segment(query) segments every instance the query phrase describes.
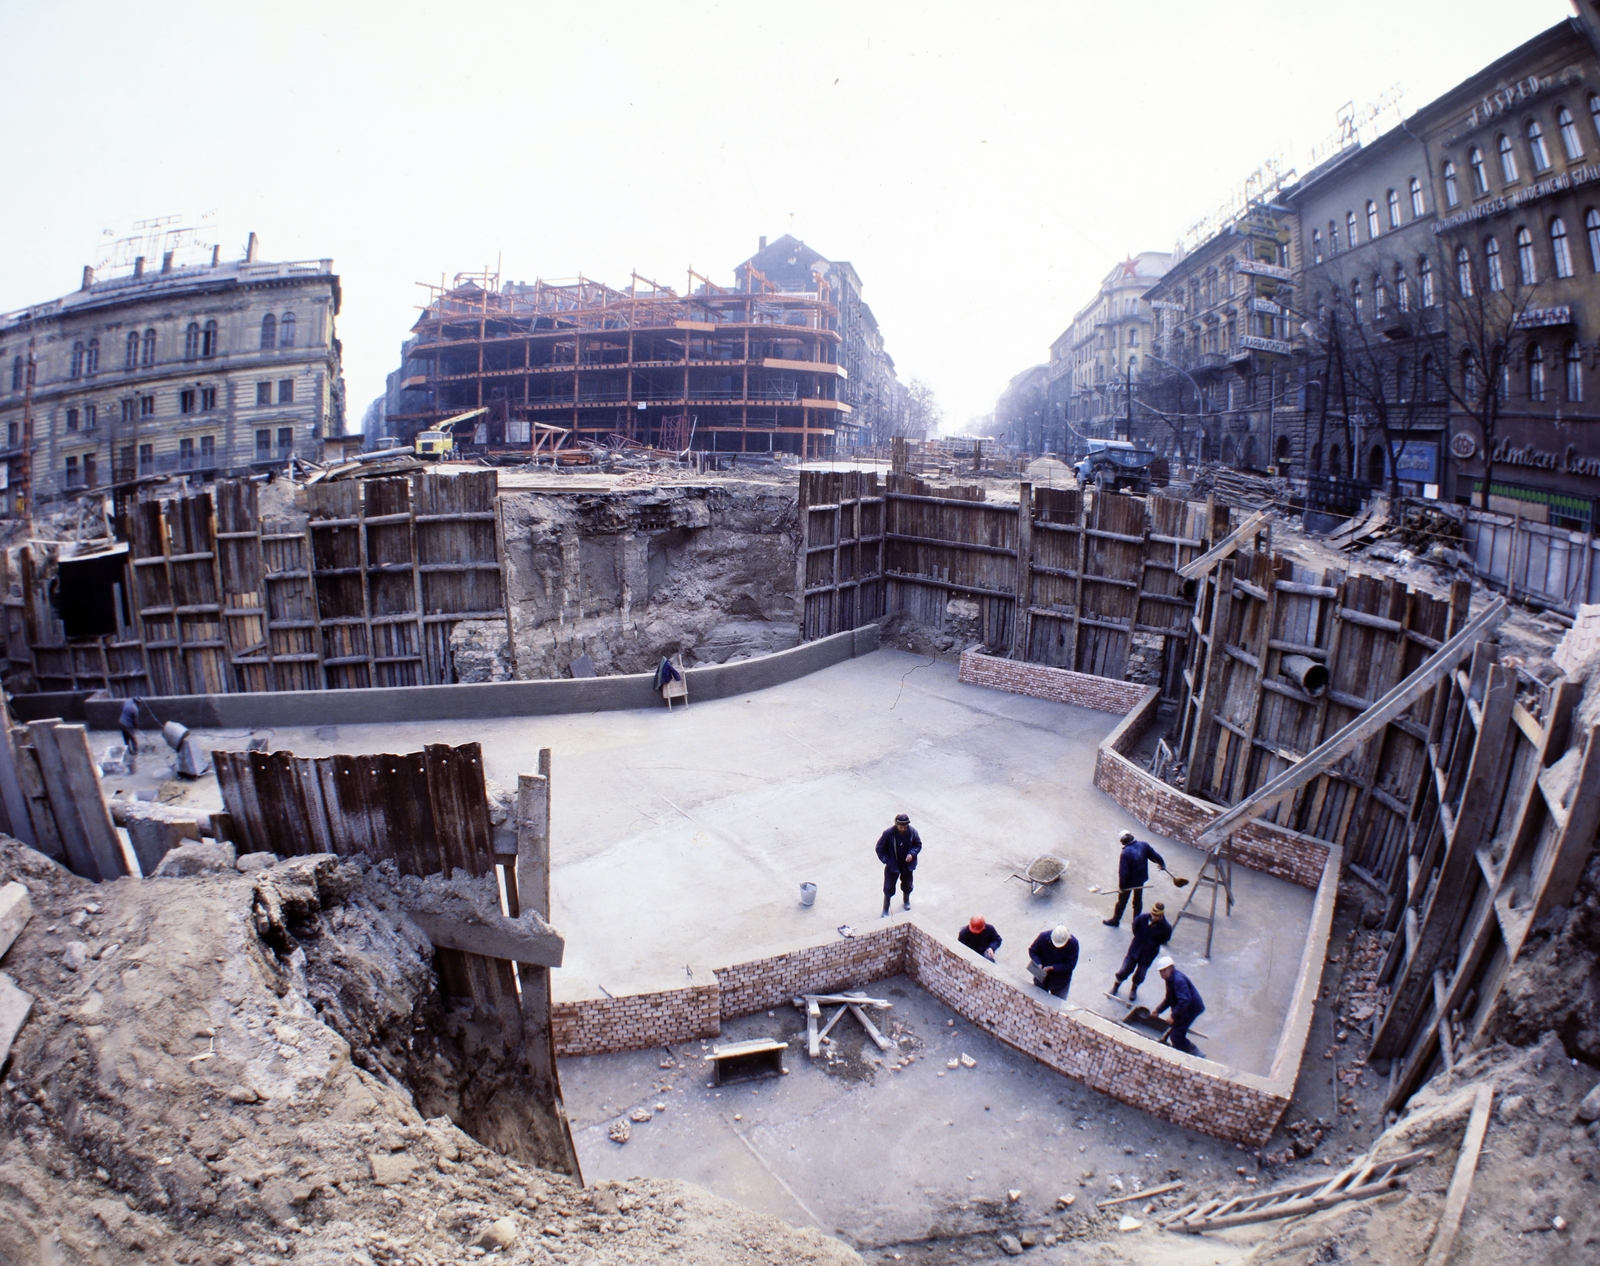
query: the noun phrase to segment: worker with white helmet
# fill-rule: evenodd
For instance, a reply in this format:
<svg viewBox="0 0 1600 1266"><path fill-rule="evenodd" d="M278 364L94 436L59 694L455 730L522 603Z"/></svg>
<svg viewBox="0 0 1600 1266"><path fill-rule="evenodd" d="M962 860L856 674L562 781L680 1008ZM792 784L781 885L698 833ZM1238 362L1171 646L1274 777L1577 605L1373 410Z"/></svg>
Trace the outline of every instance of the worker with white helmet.
<svg viewBox="0 0 1600 1266"><path fill-rule="evenodd" d="M1154 968L1167 984L1165 998L1152 1014L1159 1017L1163 1011L1171 1009L1171 1025L1163 1040L1179 1051L1198 1056L1202 1053L1188 1040L1188 1032L1193 1023L1205 1010L1204 1002L1190 979L1176 968L1173 958L1163 954L1154 964Z"/></svg>
<svg viewBox="0 0 1600 1266"><path fill-rule="evenodd" d="M1079 956L1079 942L1063 924L1040 932L1029 948L1029 972L1039 986L1058 998L1066 998Z"/></svg>

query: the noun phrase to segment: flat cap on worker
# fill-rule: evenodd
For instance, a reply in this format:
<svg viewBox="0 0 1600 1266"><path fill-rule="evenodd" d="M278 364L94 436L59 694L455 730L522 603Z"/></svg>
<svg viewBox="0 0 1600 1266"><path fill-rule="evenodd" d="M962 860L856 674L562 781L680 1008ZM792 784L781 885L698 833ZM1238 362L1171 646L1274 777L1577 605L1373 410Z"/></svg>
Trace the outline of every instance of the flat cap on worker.
<svg viewBox="0 0 1600 1266"><path fill-rule="evenodd" d="M884 865L882 917L888 918L890 904L897 882L903 893L903 908L907 911L911 910L910 898L913 887L914 873L923 844L917 831L911 827L908 814L901 813L896 815L893 825L881 834L875 847L876 856Z"/></svg>
<svg viewBox="0 0 1600 1266"><path fill-rule="evenodd" d="M1131 831L1125 830L1119 834L1118 897L1112 917L1103 921L1106 926L1119 927L1121 918L1131 896L1135 917L1143 911L1142 890L1149 880L1149 862L1154 861L1159 868L1165 869L1164 859L1149 843L1137 839Z"/></svg>

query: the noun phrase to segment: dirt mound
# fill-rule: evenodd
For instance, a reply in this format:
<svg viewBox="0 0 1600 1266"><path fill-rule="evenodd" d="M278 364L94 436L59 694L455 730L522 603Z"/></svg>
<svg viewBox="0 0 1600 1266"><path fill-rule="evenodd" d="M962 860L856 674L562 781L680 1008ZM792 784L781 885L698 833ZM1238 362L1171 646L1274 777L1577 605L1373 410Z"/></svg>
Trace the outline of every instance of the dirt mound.
<svg viewBox="0 0 1600 1266"><path fill-rule="evenodd" d="M37 1002L13 1049L0 1090L0 1261L18 1266L102 1263L433 1263L465 1260L485 1234L514 1237L499 1260L645 1263L668 1253L684 1262L853 1262L856 1254L815 1232L799 1232L679 1184L643 1180L592 1191L484 1147L443 1113L499 1117L492 1097L474 1106L466 1065L496 1058L472 1017L446 1011L433 970L431 947L406 919L371 898L359 866L307 858L260 873L89 885L16 841L0 837L0 879L26 883L36 912L3 964Z"/></svg>
<svg viewBox="0 0 1600 1266"><path fill-rule="evenodd" d="M1553 1031L1568 1055L1600 1068L1600 851L1591 854L1588 867L1569 907L1559 907L1534 927L1498 1004L1494 1027L1497 1035L1516 1046L1530 1043Z"/></svg>

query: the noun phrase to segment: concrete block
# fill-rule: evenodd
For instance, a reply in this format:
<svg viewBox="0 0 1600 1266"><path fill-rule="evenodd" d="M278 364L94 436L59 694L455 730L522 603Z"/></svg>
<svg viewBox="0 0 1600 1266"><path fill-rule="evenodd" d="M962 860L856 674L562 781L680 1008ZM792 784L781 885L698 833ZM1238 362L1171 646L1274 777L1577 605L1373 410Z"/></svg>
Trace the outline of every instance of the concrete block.
<svg viewBox="0 0 1600 1266"><path fill-rule="evenodd" d="M12 1043L30 1014L34 999L19 988L9 974L0 973L0 1066L4 1063L9 1054Z"/></svg>
<svg viewBox="0 0 1600 1266"><path fill-rule="evenodd" d="M0 888L0 957L4 956L32 915L31 899L27 888L19 882L13 881Z"/></svg>
<svg viewBox="0 0 1600 1266"><path fill-rule="evenodd" d="M406 914L424 933L435 946L465 951L499 959L545 966L560 967L564 954L564 938L530 910L514 920L499 914L486 915L474 908L464 908L449 900L415 902L410 896L402 900Z"/></svg>
<svg viewBox="0 0 1600 1266"><path fill-rule="evenodd" d="M230 843L206 844L191 840L183 843L166 854L156 869L154 877L173 878L234 872L236 859L234 846Z"/></svg>

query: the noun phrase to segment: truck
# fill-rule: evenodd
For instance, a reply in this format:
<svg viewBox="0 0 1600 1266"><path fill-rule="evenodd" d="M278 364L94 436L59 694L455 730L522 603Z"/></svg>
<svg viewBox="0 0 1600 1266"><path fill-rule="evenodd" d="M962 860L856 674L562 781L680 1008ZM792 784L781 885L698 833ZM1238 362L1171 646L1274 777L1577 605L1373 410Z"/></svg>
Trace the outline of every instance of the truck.
<svg viewBox="0 0 1600 1266"><path fill-rule="evenodd" d="M456 428L459 424L488 415L488 409L482 407L447 417L427 430L417 433L413 447L416 455L437 458L449 457L454 453Z"/></svg>
<svg viewBox="0 0 1600 1266"><path fill-rule="evenodd" d="M1112 491L1128 490L1140 494L1149 492L1155 482L1164 482L1166 463L1155 450L1142 447L1129 441L1092 439L1087 441L1088 452L1075 466L1080 486L1097 485L1101 490Z"/></svg>

